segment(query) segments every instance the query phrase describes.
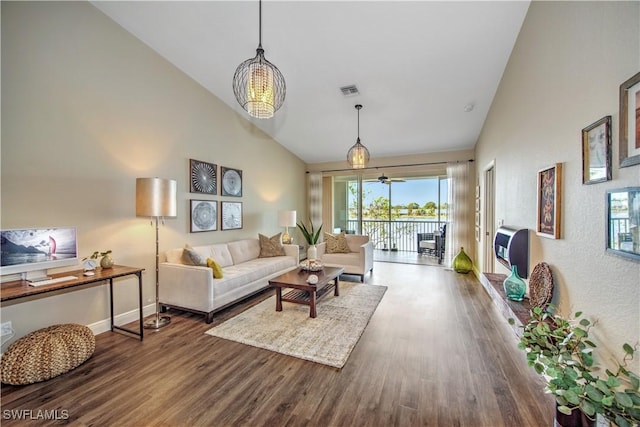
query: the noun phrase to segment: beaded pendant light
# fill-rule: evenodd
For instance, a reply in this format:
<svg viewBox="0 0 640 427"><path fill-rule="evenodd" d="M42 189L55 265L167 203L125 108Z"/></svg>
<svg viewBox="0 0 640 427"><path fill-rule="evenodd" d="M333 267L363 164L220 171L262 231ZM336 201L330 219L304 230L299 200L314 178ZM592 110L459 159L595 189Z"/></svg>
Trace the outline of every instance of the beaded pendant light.
<svg viewBox="0 0 640 427"><path fill-rule="evenodd" d="M244 110L248 112L252 117L263 119L271 118L284 102L286 91L286 87L284 77L277 67L265 59L264 52L261 43L261 0L259 0L259 44L256 50L256 56L243 62L237 67L233 79L233 89L235 97Z"/></svg>
<svg viewBox="0 0 640 427"><path fill-rule="evenodd" d="M350 148L347 154L347 161L352 168L353 169L361 169L365 168L367 163L369 162L370 156L368 149L363 145L361 144L359 134L359 113L363 106L359 104L354 105L358 112L358 134L356 143Z"/></svg>

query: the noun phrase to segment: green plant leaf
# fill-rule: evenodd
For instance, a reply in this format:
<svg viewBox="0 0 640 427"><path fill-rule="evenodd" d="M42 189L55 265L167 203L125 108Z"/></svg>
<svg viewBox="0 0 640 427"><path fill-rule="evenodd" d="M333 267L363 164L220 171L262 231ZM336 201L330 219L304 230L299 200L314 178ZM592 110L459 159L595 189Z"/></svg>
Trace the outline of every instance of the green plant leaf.
<svg viewBox="0 0 640 427"><path fill-rule="evenodd" d="M632 386L635 390L639 390L640 388L640 377L637 375L629 371L628 376Z"/></svg>
<svg viewBox="0 0 640 427"><path fill-rule="evenodd" d="M574 316L576 318L580 317L582 314L582 313L583 312L579 311L575 313Z"/></svg>
<svg viewBox="0 0 640 427"><path fill-rule="evenodd" d="M615 420L616 425L619 427L631 427L631 424L625 419L619 415L616 415Z"/></svg>
<svg viewBox="0 0 640 427"><path fill-rule="evenodd" d="M590 325L590 321L587 319L581 319L579 323L582 326L586 327Z"/></svg>
<svg viewBox="0 0 640 427"><path fill-rule="evenodd" d="M586 414L591 417L593 417L596 413L596 409L589 401L585 400L583 400L580 404L580 409Z"/></svg>
<svg viewBox="0 0 640 427"><path fill-rule="evenodd" d="M629 396L625 393L621 392L616 392L615 395L615 401L622 406L626 408L630 408L633 407L633 402Z"/></svg>
<svg viewBox="0 0 640 427"><path fill-rule="evenodd" d="M601 391L606 394L609 394L609 388L606 383L602 380L601 381L600 379L596 381L596 387Z"/></svg>
<svg viewBox="0 0 640 427"><path fill-rule="evenodd" d="M579 405L580 404L580 400L577 394L572 390L565 390L564 396L566 400L570 403L575 405Z"/></svg>
<svg viewBox="0 0 640 427"><path fill-rule="evenodd" d="M607 396L602 399L601 403L606 406L608 407L612 406L614 400L614 396L612 394L611 396Z"/></svg>
<svg viewBox="0 0 640 427"><path fill-rule="evenodd" d="M575 336L582 338L588 336L587 332L585 330L576 327L573 332L574 332Z"/></svg>
<svg viewBox="0 0 640 427"><path fill-rule="evenodd" d="M604 396L602 392L591 385L587 384L585 387L585 391L588 397L593 400L600 403Z"/></svg>
<svg viewBox="0 0 640 427"><path fill-rule="evenodd" d="M620 385L620 381L614 376L610 373L606 383L607 385L608 386L612 388L619 387Z"/></svg>
<svg viewBox="0 0 640 427"><path fill-rule="evenodd" d="M630 344L625 343L623 346L623 351L624 349L625 353L629 355L633 355L634 351L635 351L634 348L629 345Z"/></svg>
<svg viewBox="0 0 640 427"><path fill-rule="evenodd" d="M559 405L561 406L557 406L557 410L562 413L566 415L571 415L572 409L564 405Z"/></svg>

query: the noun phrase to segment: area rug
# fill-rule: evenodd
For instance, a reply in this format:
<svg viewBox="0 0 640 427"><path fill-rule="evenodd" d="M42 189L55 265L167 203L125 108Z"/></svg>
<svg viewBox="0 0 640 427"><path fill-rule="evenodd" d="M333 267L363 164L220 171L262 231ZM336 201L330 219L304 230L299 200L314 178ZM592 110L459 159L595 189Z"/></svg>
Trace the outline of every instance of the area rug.
<svg viewBox="0 0 640 427"><path fill-rule="evenodd" d="M275 295L229 320L207 331L206 334L230 340L338 368L343 367L388 287L341 281L339 287L340 295L336 297L332 291L317 303L317 318L309 318L309 306L283 302L283 311L275 312Z"/></svg>

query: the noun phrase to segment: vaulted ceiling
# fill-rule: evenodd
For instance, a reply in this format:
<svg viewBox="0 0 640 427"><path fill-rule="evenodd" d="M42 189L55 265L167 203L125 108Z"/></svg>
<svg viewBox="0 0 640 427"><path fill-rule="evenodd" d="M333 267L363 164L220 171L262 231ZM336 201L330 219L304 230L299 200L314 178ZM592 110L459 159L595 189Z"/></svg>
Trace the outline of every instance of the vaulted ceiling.
<svg viewBox="0 0 640 427"><path fill-rule="evenodd" d="M119 24L307 163L345 160L347 151L355 142L357 134L357 103L364 106L360 113L360 137L373 158L467 149L474 147L529 6L529 1L266 1L262 6L262 42L266 58L278 67L286 79L287 91L284 105L271 120L251 119L236 102L232 88L232 80L236 67L244 60L254 56L258 41L258 1L112 1L92 3ZM355 84L359 92L357 96L344 96L339 88Z"/></svg>

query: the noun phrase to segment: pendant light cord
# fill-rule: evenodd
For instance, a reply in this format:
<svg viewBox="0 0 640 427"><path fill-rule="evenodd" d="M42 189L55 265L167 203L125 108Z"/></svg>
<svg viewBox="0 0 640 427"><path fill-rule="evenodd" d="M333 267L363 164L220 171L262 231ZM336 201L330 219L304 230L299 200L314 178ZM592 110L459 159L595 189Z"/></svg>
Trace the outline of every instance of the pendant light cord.
<svg viewBox="0 0 640 427"><path fill-rule="evenodd" d="M357 142L360 142L359 133L359 114L360 110L362 107L362 105L358 104L354 107L356 108L358 113L357 114Z"/></svg>
<svg viewBox="0 0 640 427"><path fill-rule="evenodd" d="M262 0L259 0L259 48L262 48L261 43L261 8Z"/></svg>

